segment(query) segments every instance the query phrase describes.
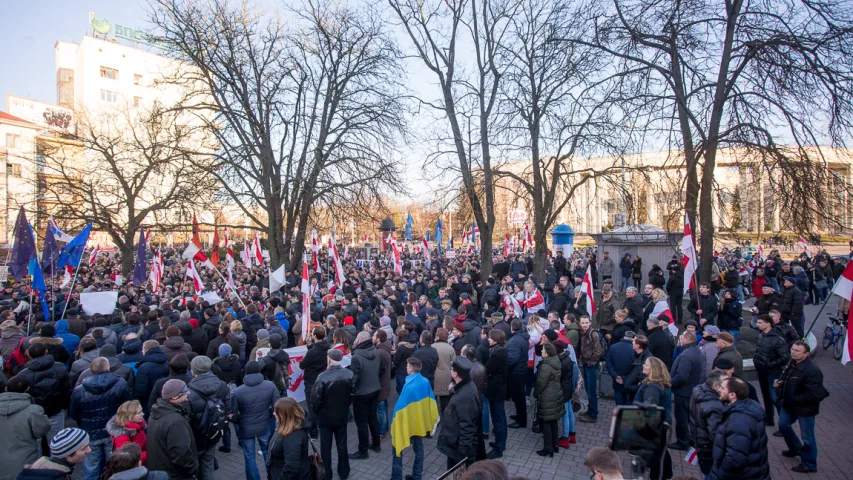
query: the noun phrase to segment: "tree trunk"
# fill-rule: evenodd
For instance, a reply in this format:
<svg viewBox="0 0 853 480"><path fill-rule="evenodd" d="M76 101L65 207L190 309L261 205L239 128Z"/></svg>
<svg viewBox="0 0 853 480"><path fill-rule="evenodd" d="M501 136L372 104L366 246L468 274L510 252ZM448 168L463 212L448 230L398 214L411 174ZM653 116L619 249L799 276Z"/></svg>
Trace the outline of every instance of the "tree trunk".
<svg viewBox="0 0 853 480"><path fill-rule="evenodd" d="M493 242L490 231L488 235L483 232L484 229L481 226L481 280L484 280L492 274L493 268L493 259L492 254Z"/></svg>
<svg viewBox="0 0 853 480"><path fill-rule="evenodd" d="M119 251L122 257L122 276L126 284L132 280L132 274L134 266L134 245L132 241L128 242L125 242L125 245L119 247Z"/></svg>
<svg viewBox="0 0 853 480"><path fill-rule="evenodd" d="M534 239L534 273L537 277L540 283L544 282L545 274L545 269L548 263L547 252L547 232L544 227L540 228L538 225L539 222L534 222L537 224L536 231L533 237Z"/></svg>

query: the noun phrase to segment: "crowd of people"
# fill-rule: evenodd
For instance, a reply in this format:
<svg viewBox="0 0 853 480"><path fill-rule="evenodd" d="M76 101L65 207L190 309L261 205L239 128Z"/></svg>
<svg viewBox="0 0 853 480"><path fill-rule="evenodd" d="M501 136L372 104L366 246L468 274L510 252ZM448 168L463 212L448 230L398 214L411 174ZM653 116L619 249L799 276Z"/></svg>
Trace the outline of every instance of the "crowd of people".
<svg viewBox="0 0 853 480"><path fill-rule="evenodd" d="M660 406L674 427L675 441L653 453L664 462L650 462L652 478L673 478L670 450L696 449L701 472L709 479L769 479L766 426L776 425L788 448L782 455L798 459L794 472L817 472L815 418L826 395L821 371L809 358L809 345L803 341L803 303L822 301L842 270L828 254L786 262L775 250L764 258L740 256L740 250L724 251L715 258L714 282L701 284L682 309L685 279L677 256L663 269L656 265L645 273L640 258L627 256L615 262L608 253L587 249L565 257L558 251L538 279L529 255L506 257L495 251L493 275L481 275L478 255L434 256L428 268L416 255L403 254L403 274L385 259L342 258L345 279L340 286L328 281L329 271L310 271L310 311L303 313L300 271L287 272L283 288L271 292L267 267L240 265L234 273L235 285L229 289L215 272L201 271L205 283L225 299L212 305L197 295L179 254L166 250L161 290L121 283L120 258L106 255L79 271L73 285L60 288L54 278L46 310L29 301L27 283L8 282L0 295L0 354L3 358L0 401L0 457L4 466L0 480L68 478L79 463L85 480L188 479L213 480L219 452L231 452L234 435L243 453L246 478L259 480L258 448L270 480L299 479L349 477L351 464L381 452L391 438L393 480L403 479L402 452L410 447L415 459L410 479L423 478L424 438L433 438L449 469L465 467L471 479L480 471L500 474L509 430L531 428L543 436L537 455L551 458L578 441L576 422L598 423L600 394L611 391L617 405ZM621 478L620 458L605 448L587 453L587 468L596 480ZM119 290L114 315L86 315L81 306L80 293ZM306 401L295 402L290 387L291 361L287 348L299 345L308 347L299 363ZM580 285L588 266L601 293L593 310ZM744 378L744 356L751 356L759 379L759 393ZM746 296L757 296L751 321L743 322L743 302ZM357 432L357 446L346 442L351 421Z"/></svg>

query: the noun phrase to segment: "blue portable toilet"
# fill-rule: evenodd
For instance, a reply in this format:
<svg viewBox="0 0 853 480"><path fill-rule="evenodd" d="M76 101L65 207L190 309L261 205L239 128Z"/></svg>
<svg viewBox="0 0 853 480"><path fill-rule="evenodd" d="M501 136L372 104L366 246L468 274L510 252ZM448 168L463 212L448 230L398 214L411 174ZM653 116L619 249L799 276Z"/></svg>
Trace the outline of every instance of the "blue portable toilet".
<svg viewBox="0 0 853 480"><path fill-rule="evenodd" d="M552 240L552 255L555 256L557 251L562 251L564 256L567 257L573 253L573 248L575 232L569 225L561 224L555 227L550 233Z"/></svg>

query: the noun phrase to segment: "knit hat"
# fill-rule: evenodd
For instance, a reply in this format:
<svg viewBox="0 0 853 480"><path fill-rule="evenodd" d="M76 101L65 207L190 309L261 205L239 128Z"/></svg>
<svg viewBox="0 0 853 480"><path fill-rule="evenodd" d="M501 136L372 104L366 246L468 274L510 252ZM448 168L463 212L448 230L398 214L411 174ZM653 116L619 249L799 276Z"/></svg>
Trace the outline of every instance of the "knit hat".
<svg viewBox="0 0 853 480"><path fill-rule="evenodd" d="M169 379L163 386L161 392L161 397L167 400L171 400L172 399L183 392L187 388L185 382L179 379Z"/></svg>
<svg viewBox="0 0 853 480"><path fill-rule="evenodd" d="M246 375L250 374L259 373L261 372L261 368L259 362L252 360L248 362L247 361L245 368L245 373Z"/></svg>
<svg viewBox="0 0 853 480"><path fill-rule="evenodd" d="M496 321L500 321L504 319L504 314L498 311L496 311L492 313L491 314L490 318Z"/></svg>
<svg viewBox="0 0 853 480"><path fill-rule="evenodd" d="M199 324L197 319L193 318L189 318L188 322L192 327L193 329L198 328L199 328Z"/></svg>
<svg viewBox="0 0 853 480"><path fill-rule="evenodd" d="M715 337L719 340L723 340L729 343L734 344L735 340L733 336L728 332L721 332Z"/></svg>
<svg viewBox="0 0 853 480"><path fill-rule="evenodd" d="M383 326L390 326L391 322L391 321L390 317L386 316L384 316L380 318L380 325Z"/></svg>
<svg viewBox="0 0 853 480"><path fill-rule="evenodd" d="M210 358L206 356L196 356L191 362L191 369L194 374L204 374L209 372L212 366L212 362Z"/></svg>
<svg viewBox="0 0 853 480"><path fill-rule="evenodd" d="M218 353L219 357L226 357L230 355L231 355L232 351L230 344L226 343L224 343L219 346Z"/></svg>
<svg viewBox="0 0 853 480"><path fill-rule="evenodd" d="M352 325L354 322L354 320L352 316L346 316L344 319L344 324L345 326Z"/></svg>
<svg viewBox="0 0 853 480"><path fill-rule="evenodd" d="M113 357L117 354L117 350L115 346L110 344L104 344L99 350L98 356L106 358Z"/></svg>
<svg viewBox="0 0 853 480"><path fill-rule="evenodd" d="M543 336L545 336L550 342L554 342L558 339L558 335L556 331L552 329L548 329L543 332Z"/></svg>
<svg viewBox="0 0 853 480"><path fill-rule="evenodd" d="M166 328L165 334L167 338L173 337L180 336L181 332L179 327L175 325L170 325L170 326Z"/></svg>
<svg viewBox="0 0 853 480"><path fill-rule="evenodd" d="M327 354L329 358L335 361L341 361L343 357L343 352L337 349L330 349Z"/></svg>
<svg viewBox="0 0 853 480"><path fill-rule="evenodd" d="M57 433L51 441L49 445L51 456L58 458L68 457L78 450L87 446L89 442L89 435L83 430L76 428L65 428Z"/></svg>
<svg viewBox="0 0 853 480"><path fill-rule="evenodd" d="M703 337L707 339L708 338L712 338L716 339L721 332L719 328L714 325L705 325L703 332Z"/></svg>
<svg viewBox="0 0 853 480"><path fill-rule="evenodd" d="M555 346L555 347L558 354L562 353L564 351L568 348L568 344L564 341L560 339L558 339L551 343Z"/></svg>
<svg viewBox="0 0 853 480"><path fill-rule="evenodd" d="M268 338L270 335L269 331L266 329L259 329L257 333L257 338L260 339Z"/></svg>
<svg viewBox="0 0 853 480"><path fill-rule="evenodd" d="M713 367L716 369L726 370L734 368L734 364L730 359L723 357L717 357L713 363Z"/></svg>

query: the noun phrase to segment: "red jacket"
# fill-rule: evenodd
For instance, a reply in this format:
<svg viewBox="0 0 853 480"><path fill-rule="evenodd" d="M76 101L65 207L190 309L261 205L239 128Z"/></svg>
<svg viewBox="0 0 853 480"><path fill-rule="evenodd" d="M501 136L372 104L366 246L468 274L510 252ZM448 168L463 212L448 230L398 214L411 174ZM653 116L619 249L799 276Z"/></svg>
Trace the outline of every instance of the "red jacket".
<svg viewBox="0 0 853 480"><path fill-rule="evenodd" d="M760 299L763 295L762 286L769 281L764 277L755 277L752 281L752 290L753 296Z"/></svg>
<svg viewBox="0 0 853 480"><path fill-rule="evenodd" d="M106 428L111 437L113 445L113 450L117 450L127 443L135 443L142 449L142 462L145 466L147 459L146 450L147 436L145 431L146 427L145 420L138 423L133 422L129 422L122 426L116 422L116 417L113 417L108 423Z"/></svg>

